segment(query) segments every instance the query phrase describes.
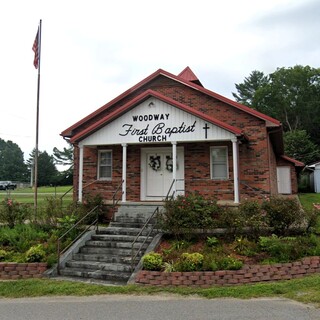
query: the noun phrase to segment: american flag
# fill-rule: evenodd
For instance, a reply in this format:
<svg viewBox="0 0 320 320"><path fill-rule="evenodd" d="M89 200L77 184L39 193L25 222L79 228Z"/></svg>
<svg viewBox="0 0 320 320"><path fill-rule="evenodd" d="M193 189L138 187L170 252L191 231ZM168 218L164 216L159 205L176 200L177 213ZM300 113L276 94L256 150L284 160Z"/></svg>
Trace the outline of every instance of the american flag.
<svg viewBox="0 0 320 320"><path fill-rule="evenodd" d="M39 29L38 31L33 44L32 49L33 50L35 54L34 57L34 61L33 63L35 68L38 69L39 65Z"/></svg>

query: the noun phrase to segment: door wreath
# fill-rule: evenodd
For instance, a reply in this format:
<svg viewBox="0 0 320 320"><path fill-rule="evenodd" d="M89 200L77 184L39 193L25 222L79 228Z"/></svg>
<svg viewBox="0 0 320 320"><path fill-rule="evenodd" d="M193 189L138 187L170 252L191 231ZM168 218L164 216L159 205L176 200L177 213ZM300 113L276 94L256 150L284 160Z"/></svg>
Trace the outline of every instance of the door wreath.
<svg viewBox="0 0 320 320"><path fill-rule="evenodd" d="M169 172L173 172L173 160L171 156L166 156L166 168Z"/></svg>
<svg viewBox="0 0 320 320"><path fill-rule="evenodd" d="M158 171L161 167L161 161L160 156L150 156L149 159L149 165L154 171Z"/></svg>

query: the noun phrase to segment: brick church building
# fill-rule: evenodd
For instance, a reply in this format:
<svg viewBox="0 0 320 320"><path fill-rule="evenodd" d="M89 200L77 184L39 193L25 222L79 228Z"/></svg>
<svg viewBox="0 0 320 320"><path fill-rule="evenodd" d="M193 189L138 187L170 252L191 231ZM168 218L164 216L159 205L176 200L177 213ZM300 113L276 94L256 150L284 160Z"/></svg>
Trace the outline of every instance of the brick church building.
<svg viewBox="0 0 320 320"><path fill-rule="evenodd" d="M284 155L282 124L277 120L204 88L191 69L187 67L177 76L160 69L117 97L62 132L62 136L74 145L74 197L80 201L87 195L99 194L108 202L118 187L122 193L122 202L147 202L162 201L168 193L176 195L197 191L204 196L213 197L222 203L238 203L245 199L262 199L271 195L297 193L297 172L304 164Z"/></svg>

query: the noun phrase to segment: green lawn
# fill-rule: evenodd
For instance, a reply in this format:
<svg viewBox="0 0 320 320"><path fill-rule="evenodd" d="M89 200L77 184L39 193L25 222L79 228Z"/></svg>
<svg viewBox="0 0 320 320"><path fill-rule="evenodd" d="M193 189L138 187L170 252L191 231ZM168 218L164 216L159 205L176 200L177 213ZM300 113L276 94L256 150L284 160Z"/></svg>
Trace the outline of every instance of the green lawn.
<svg viewBox="0 0 320 320"><path fill-rule="evenodd" d="M10 198L17 201L21 203L34 203L34 189L29 187L30 188L17 188L16 190L0 191L0 202L7 198ZM71 189L71 186L61 186L57 187L39 187L37 190L38 203L42 203L46 199L51 197L55 197L59 198L65 193ZM72 189L63 199L68 202L72 201Z"/></svg>
<svg viewBox="0 0 320 320"><path fill-rule="evenodd" d="M0 281L0 298L14 298L29 297L52 296L84 296L108 294L128 294L132 295L173 294L188 296L195 295L209 299L218 298L225 298L229 297L245 299L255 298L270 297L289 298L304 303L309 303L314 305L319 308L320 306L320 275L312 275L304 278L285 281L262 283L251 285L246 285L226 287L214 287L203 289L182 287L178 288L168 287L136 286L138 285L116 286L108 286L56 280L40 279L9 281Z"/></svg>
<svg viewBox="0 0 320 320"><path fill-rule="evenodd" d="M301 193L300 192L299 197L301 204L305 209L310 210L312 209L314 203L320 203L320 193Z"/></svg>

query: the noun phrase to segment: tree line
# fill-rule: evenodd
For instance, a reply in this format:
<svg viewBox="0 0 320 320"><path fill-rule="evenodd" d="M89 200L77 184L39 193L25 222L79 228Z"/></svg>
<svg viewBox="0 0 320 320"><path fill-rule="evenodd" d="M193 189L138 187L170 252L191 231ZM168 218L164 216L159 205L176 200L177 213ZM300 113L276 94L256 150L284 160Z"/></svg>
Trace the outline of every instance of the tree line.
<svg viewBox="0 0 320 320"><path fill-rule="evenodd" d="M256 70L252 71L249 76L245 78L243 82L235 85L238 93L232 93L236 101L281 121L284 131L285 154L307 164L320 160L320 132L319 128L320 120L320 68L313 68L309 66L295 65L297 66L286 68L279 68L274 72L268 75Z"/></svg>
<svg viewBox="0 0 320 320"><path fill-rule="evenodd" d="M59 185L63 185L72 184L73 176L73 150L71 146L68 148L64 148L62 151L57 148L52 149L54 154L50 155L45 151L38 151L38 186ZM17 181L31 184L33 181L35 150L30 154L28 159L25 162L23 153L18 145L10 140L6 141L0 138L0 180L6 180ZM62 171L57 170L57 165L63 165L67 168Z"/></svg>
<svg viewBox="0 0 320 320"><path fill-rule="evenodd" d="M284 131L285 154L307 164L320 160L320 132L319 128L320 120L320 68L313 68L309 66L296 65L288 68L283 67L268 75L254 69L242 83L235 84L237 92L232 93L236 101L281 121ZM73 168L73 150L71 146L62 150L54 148L51 156L45 151L40 151L38 155L38 186L72 184ZM28 160L24 162L24 156L19 146L10 140L6 141L0 138L0 180L7 180L27 182L31 182L31 175L34 164L35 150L30 154ZM62 171L57 170L57 165L65 165L66 170Z"/></svg>

